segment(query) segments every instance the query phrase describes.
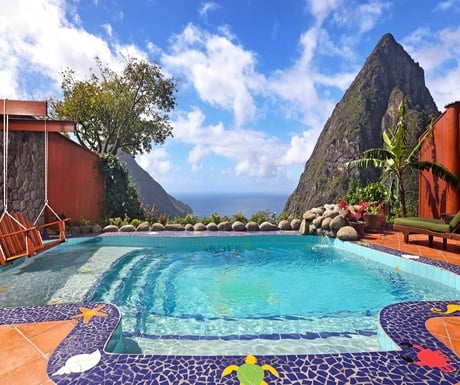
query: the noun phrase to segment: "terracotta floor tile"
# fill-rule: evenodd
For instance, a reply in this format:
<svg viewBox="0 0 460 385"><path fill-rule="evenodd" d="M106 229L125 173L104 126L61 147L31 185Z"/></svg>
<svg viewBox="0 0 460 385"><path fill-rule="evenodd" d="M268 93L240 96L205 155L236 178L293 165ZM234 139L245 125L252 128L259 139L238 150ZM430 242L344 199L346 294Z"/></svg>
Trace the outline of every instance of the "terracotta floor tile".
<svg viewBox="0 0 460 385"><path fill-rule="evenodd" d="M24 338L23 341L13 346L10 346L0 351L0 375L10 370L26 365L30 362L36 359L44 357ZM0 383L4 383L0 381Z"/></svg>
<svg viewBox="0 0 460 385"><path fill-rule="evenodd" d="M8 371L0 375L0 384L11 385L40 385L44 383L49 380L46 371L47 365L47 361L44 357L40 357L36 359L29 362L28 365L18 367L10 371Z"/></svg>
<svg viewBox="0 0 460 385"><path fill-rule="evenodd" d="M17 329L27 337L31 338L41 334L63 324L63 323L68 321L52 321L50 322L31 323L23 324L19 324L15 325L16 329Z"/></svg>
<svg viewBox="0 0 460 385"><path fill-rule="evenodd" d="M50 355L61 342L70 332L74 327L72 323L65 321L60 321L59 324L55 323L51 328L49 328L44 332L29 339L43 354L45 354L48 358Z"/></svg>
<svg viewBox="0 0 460 385"><path fill-rule="evenodd" d="M460 358L460 317L437 317L426 320L426 324L427 330L435 337L455 353Z"/></svg>
<svg viewBox="0 0 460 385"><path fill-rule="evenodd" d="M0 351L16 345L22 343L24 339L22 335L13 327L9 325L4 325L0 326L0 340L1 342L0 347Z"/></svg>

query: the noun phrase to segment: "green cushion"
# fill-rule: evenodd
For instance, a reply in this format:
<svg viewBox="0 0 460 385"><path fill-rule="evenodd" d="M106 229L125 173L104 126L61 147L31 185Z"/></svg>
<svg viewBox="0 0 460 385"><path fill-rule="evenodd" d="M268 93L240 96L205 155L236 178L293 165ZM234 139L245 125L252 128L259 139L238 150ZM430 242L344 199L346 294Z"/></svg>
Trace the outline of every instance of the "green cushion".
<svg viewBox="0 0 460 385"><path fill-rule="evenodd" d="M441 232L446 233L451 231L450 224L446 224L443 220L439 219L424 218L414 217L405 217L403 218L395 218L394 223L396 224L425 229L437 232Z"/></svg>
<svg viewBox="0 0 460 385"><path fill-rule="evenodd" d="M449 225L451 229L452 230L457 227L460 222L460 211L458 211L458 212L453 218L450 222Z"/></svg>

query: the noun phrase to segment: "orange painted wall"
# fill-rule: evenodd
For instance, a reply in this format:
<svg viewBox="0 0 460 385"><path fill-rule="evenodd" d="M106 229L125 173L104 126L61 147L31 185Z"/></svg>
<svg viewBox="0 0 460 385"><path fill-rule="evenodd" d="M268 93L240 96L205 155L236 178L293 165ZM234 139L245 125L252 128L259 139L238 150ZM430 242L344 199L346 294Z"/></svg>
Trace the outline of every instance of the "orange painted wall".
<svg viewBox="0 0 460 385"><path fill-rule="evenodd" d="M446 106L446 110L434 123L435 126L433 134L425 143L420 153L420 160L434 161L441 164L460 177L460 102L456 102ZM442 180L433 176L431 173L425 171L420 173L419 180L419 216L429 218L439 218L441 213L456 213L460 208L460 190L453 187L449 186Z"/></svg>
<svg viewBox="0 0 460 385"><path fill-rule="evenodd" d="M87 220L95 221L103 219L104 183L102 174L100 172L97 165L98 157L93 153L85 149L63 135L56 133L50 133L48 149L49 154L48 169L48 199L50 205L58 215L64 214L75 222L83 218Z"/></svg>

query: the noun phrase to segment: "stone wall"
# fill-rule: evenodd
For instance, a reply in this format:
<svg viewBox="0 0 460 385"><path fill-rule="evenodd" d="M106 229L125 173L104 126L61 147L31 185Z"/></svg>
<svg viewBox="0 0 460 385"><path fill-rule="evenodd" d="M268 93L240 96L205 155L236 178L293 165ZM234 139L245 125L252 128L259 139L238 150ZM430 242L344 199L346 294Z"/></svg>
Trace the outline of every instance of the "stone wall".
<svg viewBox="0 0 460 385"><path fill-rule="evenodd" d="M7 183L7 200L6 198L8 212L13 213L17 212L21 213L33 221L37 218L44 204L45 192L44 185L45 187L44 134L36 132L26 132L17 131L13 132L9 132ZM0 164L0 170L1 174L0 181L0 203L3 212L5 207L4 202L4 179L3 136L0 142L0 149L1 153ZM42 217L38 223L43 223Z"/></svg>

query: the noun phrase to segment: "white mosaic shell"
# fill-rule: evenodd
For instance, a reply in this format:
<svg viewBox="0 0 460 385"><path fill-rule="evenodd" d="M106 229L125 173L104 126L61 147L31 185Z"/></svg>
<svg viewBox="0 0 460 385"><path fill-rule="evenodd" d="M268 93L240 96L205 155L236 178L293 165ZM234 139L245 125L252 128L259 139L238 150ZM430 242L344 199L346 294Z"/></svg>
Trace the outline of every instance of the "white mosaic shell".
<svg viewBox="0 0 460 385"><path fill-rule="evenodd" d="M99 350L97 350L92 353L88 354L81 354L70 357L66 362L64 366L59 369L59 370L52 374L53 376L66 374L73 373L78 373L86 371L96 366L99 362L101 358L101 354Z"/></svg>

